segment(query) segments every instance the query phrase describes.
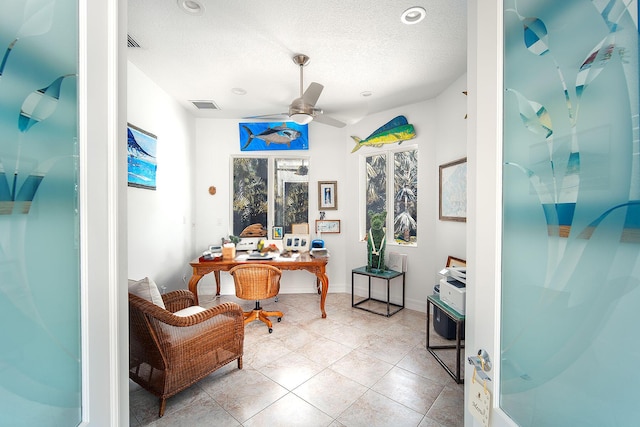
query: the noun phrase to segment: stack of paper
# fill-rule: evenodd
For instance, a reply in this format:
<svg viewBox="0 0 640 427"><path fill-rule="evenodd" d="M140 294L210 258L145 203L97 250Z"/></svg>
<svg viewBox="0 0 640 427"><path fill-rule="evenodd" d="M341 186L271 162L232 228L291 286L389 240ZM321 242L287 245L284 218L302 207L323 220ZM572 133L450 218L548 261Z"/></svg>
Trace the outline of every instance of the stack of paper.
<svg viewBox="0 0 640 427"><path fill-rule="evenodd" d="M448 267L450 277L463 283L466 284L466 267Z"/></svg>

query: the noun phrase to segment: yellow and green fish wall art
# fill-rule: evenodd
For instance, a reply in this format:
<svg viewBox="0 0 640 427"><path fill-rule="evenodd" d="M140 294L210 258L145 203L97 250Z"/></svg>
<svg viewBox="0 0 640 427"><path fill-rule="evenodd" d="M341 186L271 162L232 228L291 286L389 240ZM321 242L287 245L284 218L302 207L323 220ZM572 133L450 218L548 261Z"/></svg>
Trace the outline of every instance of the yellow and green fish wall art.
<svg viewBox="0 0 640 427"><path fill-rule="evenodd" d="M405 116L401 115L396 117L375 131L365 139L363 140L356 136L350 136L355 140L356 144L352 151L352 154L364 146L380 147L386 144L399 143L400 145L403 141L413 139L416 135L413 124L409 124Z"/></svg>

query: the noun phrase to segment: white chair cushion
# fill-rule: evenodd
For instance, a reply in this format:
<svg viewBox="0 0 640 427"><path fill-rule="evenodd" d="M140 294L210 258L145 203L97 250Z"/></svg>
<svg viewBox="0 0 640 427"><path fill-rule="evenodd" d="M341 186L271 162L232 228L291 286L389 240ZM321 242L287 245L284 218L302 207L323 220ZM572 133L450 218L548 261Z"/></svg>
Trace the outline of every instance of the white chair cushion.
<svg viewBox="0 0 640 427"><path fill-rule="evenodd" d="M191 306L173 313L174 315L182 317L187 317L201 312L206 311L206 309L200 306Z"/></svg>
<svg viewBox="0 0 640 427"><path fill-rule="evenodd" d="M128 285L129 284L128 288L129 292L149 301L164 309L166 309L160 293L157 286L153 280L146 277L138 281L129 279Z"/></svg>

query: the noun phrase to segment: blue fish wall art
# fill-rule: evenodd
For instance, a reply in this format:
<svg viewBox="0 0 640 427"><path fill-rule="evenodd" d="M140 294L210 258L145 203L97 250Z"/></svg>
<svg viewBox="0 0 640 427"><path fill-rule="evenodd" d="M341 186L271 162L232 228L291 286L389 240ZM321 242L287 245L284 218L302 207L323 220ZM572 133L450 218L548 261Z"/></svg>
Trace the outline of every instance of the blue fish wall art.
<svg viewBox="0 0 640 427"><path fill-rule="evenodd" d="M241 151L289 150L308 150L308 125L300 125L293 122L257 122L255 123L239 123L239 131Z"/></svg>

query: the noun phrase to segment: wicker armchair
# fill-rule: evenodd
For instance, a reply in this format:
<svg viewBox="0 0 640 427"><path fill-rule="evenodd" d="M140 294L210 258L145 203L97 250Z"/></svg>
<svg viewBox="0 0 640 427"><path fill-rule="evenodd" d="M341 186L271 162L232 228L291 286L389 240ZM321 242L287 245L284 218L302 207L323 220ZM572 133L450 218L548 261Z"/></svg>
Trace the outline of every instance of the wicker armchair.
<svg viewBox="0 0 640 427"><path fill-rule="evenodd" d="M255 320L260 320L268 326L269 333L272 333L272 323L267 316L277 316L280 323L283 313L279 311L268 312L263 310L260 305L260 300L275 297L279 293L281 272L278 268L267 264L263 264L254 263L237 265L228 272L233 276L235 285L236 295L239 299L251 300L255 300L255 307L252 312L244 312L244 325Z"/></svg>
<svg viewBox="0 0 640 427"><path fill-rule="evenodd" d="M175 316L175 312L195 305L195 296L187 290L178 290L162 295L166 310L129 292L130 349L129 378L160 398L159 416L162 417L165 411L166 399L187 388L214 371L233 360L237 360L238 368L242 369L244 331L243 314L241 307L234 303L225 303L185 317Z"/></svg>

